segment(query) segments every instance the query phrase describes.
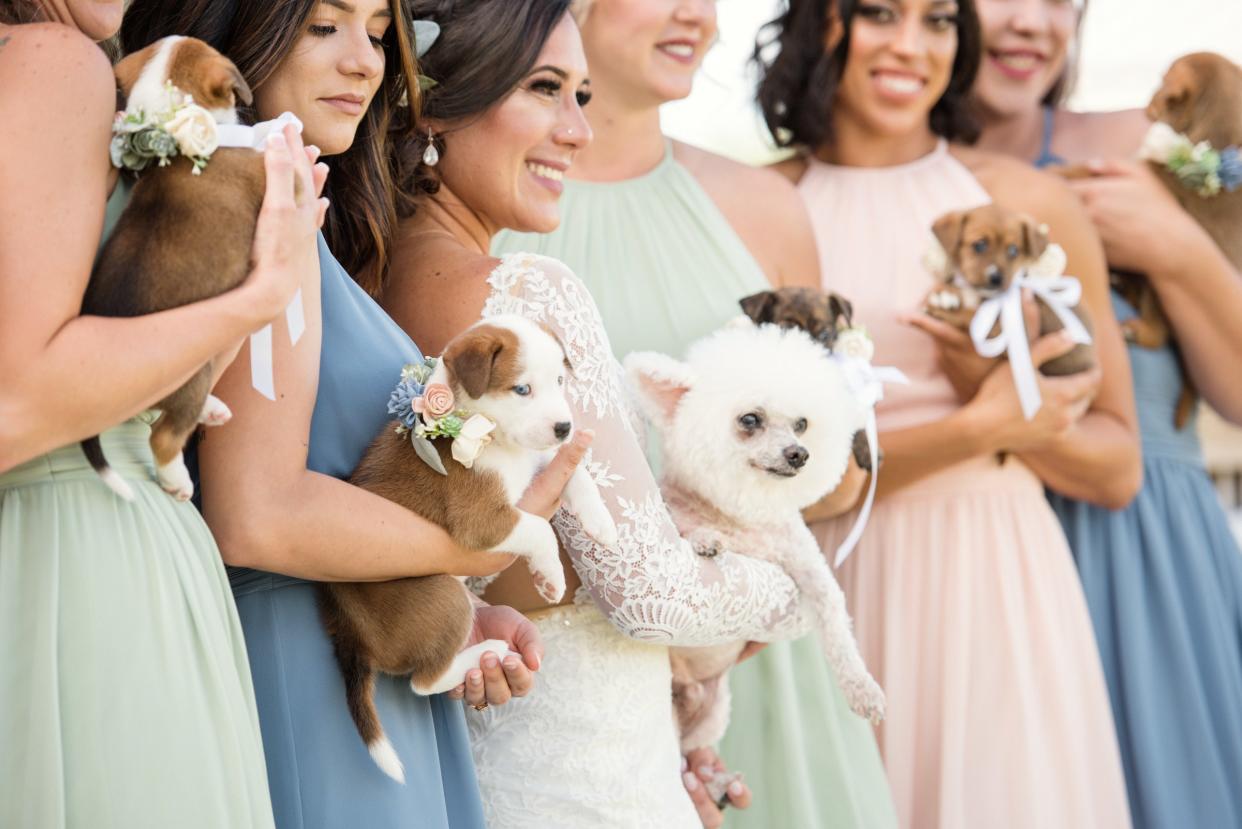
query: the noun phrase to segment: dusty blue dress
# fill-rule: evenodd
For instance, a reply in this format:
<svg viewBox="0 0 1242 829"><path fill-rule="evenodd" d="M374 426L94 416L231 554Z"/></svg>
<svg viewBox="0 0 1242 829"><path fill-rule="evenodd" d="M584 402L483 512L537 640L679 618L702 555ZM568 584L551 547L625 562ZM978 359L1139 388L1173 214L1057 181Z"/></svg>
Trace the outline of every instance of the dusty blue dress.
<svg viewBox="0 0 1242 829"><path fill-rule="evenodd" d="M1174 428L1174 410L1182 384L1175 352L1169 347L1156 351L1131 345L1129 349L1142 442L1144 483L1136 499L1125 510L1111 511L1052 494L1048 497L1064 527L1080 573L1102 659L1117 729L1135 829L1178 827L1242 827L1242 555L1205 469L1194 419L1180 431ZM1135 311L1114 294L1113 307L1120 321L1135 316ZM1060 161L1048 149L1048 128L1039 165Z"/></svg>
<svg viewBox="0 0 1242 829"><path fill-rule="evenodd" d="M242 624L254 682L274 812L279 829L340 829L347 827L422 829L481 829L484 824L461 703L443 697L419 698L401 680L380 676L375 700L386 730L404 764L407 781L403 786L384 775L372 761L348 713L341 676L318 615L313 584L301 580L252 570L230 568L230 579ZM389 419L385 404L404 364L420 357L412 341L345 272L320 238L323 338L318 392L311 427L308 468L340 478L348 477L372 439Z"/></svg>

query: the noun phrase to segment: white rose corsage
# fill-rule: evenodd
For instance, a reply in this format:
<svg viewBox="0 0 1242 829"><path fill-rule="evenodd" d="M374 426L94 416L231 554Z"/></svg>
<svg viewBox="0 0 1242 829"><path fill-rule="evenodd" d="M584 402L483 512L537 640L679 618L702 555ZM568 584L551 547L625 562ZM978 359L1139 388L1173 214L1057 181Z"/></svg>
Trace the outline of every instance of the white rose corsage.
<svg viewBox="0 0 1242 829"><path fill-rule="evenodd" d="M139 172L154 162L159 166L166 166L179 154L193 162L193 174L199 175L219 145L218 125L210 112L194 102L191 96L180 91L171 82L167 82L161 108L156 113L141 109L119 112L113 125L110 153L113 166Z"/></svg>
<svg viewBox="0 0 1242 829"><path fill-rule="evenodd" d="M432 441L437 438L452 439L451 454L454 459L468 470L491 440L497 423L484 416L457 407L452 390L444 382L431 382L439 361L427 357L421 364L408 364L403 367L400 380L389 398L388 412L398 418L397 435L409 434L412 446L421 459L442 475L448 474Z"/></svg>
<svg viewBox="0 0 1242 829"><path fill-rule="evenodd" d="M1242 153L1236 145L1217 150L1207 141L1195 143L1166 123L1156 121L1149 130L1139 153L1140 158L1164 167L1176 177L1181 185L1203 197L1212 197L1224 192L1232 192L1242 186Z"/></svg>

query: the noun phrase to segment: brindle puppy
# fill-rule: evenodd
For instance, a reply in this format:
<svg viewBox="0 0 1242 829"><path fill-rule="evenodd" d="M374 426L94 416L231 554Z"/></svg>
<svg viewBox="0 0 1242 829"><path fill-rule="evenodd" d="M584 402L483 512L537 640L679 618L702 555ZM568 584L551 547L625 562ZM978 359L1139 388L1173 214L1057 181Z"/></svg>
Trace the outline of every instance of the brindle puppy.
<svg viewBox="0 0 1242 829"><path fill-rule="evenodd" d="M826 293L806 287L787 287L776 290L767 290L742 298L739 303L744 313L756 324L769 323L785 328L798 328L807 332L831 352L840 330L852 326L853 303L834 292ZM865 471L872 472L870 450L864 431L855 432L853 440L853 457L858 466ZM878 455L882 461L882 450Z"/></svg>

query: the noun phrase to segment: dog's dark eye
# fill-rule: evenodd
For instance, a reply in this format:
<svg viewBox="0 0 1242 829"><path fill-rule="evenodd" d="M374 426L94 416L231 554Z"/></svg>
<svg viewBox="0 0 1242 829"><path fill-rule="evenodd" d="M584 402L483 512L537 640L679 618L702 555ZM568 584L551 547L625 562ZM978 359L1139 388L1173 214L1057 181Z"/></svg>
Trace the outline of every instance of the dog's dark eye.
<svg viewBox="0 0 1242 829"><path fill-rule="evenodd" d="M1012 243L1007 246L1006 250L1006 254L1008 258L1012 260L1017 258L1019 254L1019 249L1017 245Z"/></svg>
<svg viewBox="0 0 1242 829"><path fill-rule="evenodd" d="M528 384L520 384L512 387L512 391L519 396L527 396L531 394L531 386Z"/></svg>
<svg viewBox="0 0 1242 829"><path fill-rule="evenodd" d="M989 247L989 241L986 239L979 239L971 245L975 253L980 254L986 253Z"/></svg>
<svg viewBox="0 0 1242 829"><path fill-rule="evenodd" d="M801 418L794 422L793 428L794 432L799 435L805 432L808 426L808 422L806 418Z"/></svg>
<svg viewBox="0 0 1242 829"><path fill-rule="evenodd" d="M738 422L741 427L747 431L753 431L762 426L763 420L761 415L752 412L744 414L738 418Z"/></svg>

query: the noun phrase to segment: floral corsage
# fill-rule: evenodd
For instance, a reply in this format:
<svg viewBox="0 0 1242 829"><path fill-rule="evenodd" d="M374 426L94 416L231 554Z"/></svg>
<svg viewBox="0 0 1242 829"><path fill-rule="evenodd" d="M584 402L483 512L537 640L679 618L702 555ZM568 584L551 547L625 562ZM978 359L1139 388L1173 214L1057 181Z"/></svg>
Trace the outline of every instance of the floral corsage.
<svg viewBox="0 0 1242 829"><path fill-rule="evenodd" d="M451 452L453 459L469 470L491 438L497 423L482 415L457 408L452 390L444 382L431 382L439 361L427 357L421 364L408 364L403 367L400 381L393 391L388 404L388 412L398 418L397 435L409 434L412 445L421 459L442 475L448 474L432 441L438 438L452 439Z"/></svg>
<svg viewBox="0 0 1242 829"><path fill-rule="evenodd" d="M1232 192L1242 186L1242 154L1236 145L1218 150L1205 141L1194 144L1185 134L1179 133L1166 123L1156 121L1149 130L1140 151L1140 158L1165 167L1176 177L1181 185L1203 197L1213 197L1222 192Z"/></svg>
<svg viewBox="0 0 1242 829"><path fill-rule="evenodd" d="M165 86L164 106L157 112L142 110L119 112L113 125L113 136L110 148L111 161L116 168L141 171L153 162L162 167L168 165L174 157L181 155L193 162L193 174L199 175L219 145L217 122L209 111L194 102L191 96L180 91L170 81Z"/></svg>

